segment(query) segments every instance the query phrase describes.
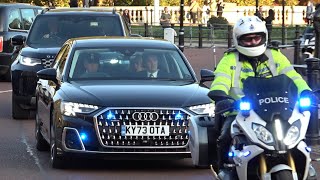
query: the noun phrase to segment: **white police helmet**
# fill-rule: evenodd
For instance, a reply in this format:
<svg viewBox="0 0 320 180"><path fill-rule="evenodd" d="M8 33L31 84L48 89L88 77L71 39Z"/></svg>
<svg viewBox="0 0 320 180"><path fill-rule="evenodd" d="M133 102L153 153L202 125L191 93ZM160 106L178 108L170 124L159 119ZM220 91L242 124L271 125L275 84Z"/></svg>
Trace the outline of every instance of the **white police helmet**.
<svg viewBox="0 0 320 180"><path fill-rule="evenodd" d="M259 56L264 53L267 47L267 43L268 35L267 30L265 24L261 19L256 16L244 16L246 17L241 17L236 23L234 26L233 31L233 39L235 47L240 53L250 57L254 57ZM262 39L260 43L256 45L252 46L243 46L239 40L243 35L247 35L249 34L258 34L262 35Z"/></svg>

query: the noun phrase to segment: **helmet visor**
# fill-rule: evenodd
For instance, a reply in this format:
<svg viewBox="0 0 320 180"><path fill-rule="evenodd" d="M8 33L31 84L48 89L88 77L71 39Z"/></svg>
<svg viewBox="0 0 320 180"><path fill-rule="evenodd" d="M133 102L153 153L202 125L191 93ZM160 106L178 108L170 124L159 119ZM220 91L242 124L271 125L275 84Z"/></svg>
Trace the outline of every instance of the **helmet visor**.
<svg viewBox="0 0 320 180"><path fill-rule="evenodd" d="M239 37L238 40L239 45L245 47L254 47L259 46L265 43L266 41L266 37L265 33L254 33L250 34L246 34Z"/></svg>

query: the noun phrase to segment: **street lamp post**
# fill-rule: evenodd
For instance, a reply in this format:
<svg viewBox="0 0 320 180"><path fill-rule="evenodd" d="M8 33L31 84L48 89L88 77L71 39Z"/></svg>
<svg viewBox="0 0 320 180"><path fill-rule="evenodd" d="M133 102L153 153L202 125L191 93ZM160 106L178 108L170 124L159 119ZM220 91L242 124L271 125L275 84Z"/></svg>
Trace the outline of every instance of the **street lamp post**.
<svg viewBox="0 0 320 180"><path fill-rule="evenodd" d="M258 10L259 2L260 1L256 0L256 14L258 14Z"/></svg>
<svg viewBox="0 0 320 180"><path fill-rule="evenodd" d="M285 43L285 0L282 0L282 45L286 44Z"/></svg>
<svg viewBox="0 0 320 180"><path fill-rule="evenodd" d="M180 0L180 22L179 37L179 48L183 53L184 49L184 27L183 23L184 19L184 0Z"/></svg>

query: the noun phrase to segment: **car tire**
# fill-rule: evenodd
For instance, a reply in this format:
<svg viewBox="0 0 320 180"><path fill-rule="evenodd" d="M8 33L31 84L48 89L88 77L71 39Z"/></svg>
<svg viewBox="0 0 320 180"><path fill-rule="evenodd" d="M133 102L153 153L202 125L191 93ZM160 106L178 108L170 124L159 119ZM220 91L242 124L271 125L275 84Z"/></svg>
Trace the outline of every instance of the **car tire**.
<svg viewBox="0 0 320 180"><path fill-rule="evenodd" d="M13 92L12 93L12 115L13 119L28 119L30 114L30 111L28 110L26 110L20 107L19 104L18 104L16 99L17 99Z"/></svg>
<svg viewBox="0 0 320 180"><path fill-rule="evenodd" d="M65 160L63 156L63 155L58 154L57 145L55 135L55 127L52 122L54 121L53 117L55 116L51 115L52 119L51 118L50 129L50 163L52 167L53 168L58 169L62 169L66 167Z"/></svg>
<svg viewBox="0 0 320 180"><path fill-rule="evenodd" d="M40 124L38 116L38 113L36 113L35 128L35 135L36 143L36 147L38 151L45 151L49 150L50 147L47 141L46 141L41 133L40 128Z"/></svg>

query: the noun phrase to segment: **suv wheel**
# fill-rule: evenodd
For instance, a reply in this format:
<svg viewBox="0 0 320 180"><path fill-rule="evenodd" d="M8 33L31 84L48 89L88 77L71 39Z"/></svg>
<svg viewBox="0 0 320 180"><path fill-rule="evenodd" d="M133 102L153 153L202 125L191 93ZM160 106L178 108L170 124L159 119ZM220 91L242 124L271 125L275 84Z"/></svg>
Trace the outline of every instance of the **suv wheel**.
<svg viewBox="0 0 320 180"><path fill-rule="evenodd" d="M30 114L29 110L24 110L26 109L21 108L17 102L16 94L15 96L13 92L12 94L12 115L13 119L28 119Z"/></svg>

